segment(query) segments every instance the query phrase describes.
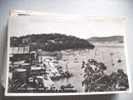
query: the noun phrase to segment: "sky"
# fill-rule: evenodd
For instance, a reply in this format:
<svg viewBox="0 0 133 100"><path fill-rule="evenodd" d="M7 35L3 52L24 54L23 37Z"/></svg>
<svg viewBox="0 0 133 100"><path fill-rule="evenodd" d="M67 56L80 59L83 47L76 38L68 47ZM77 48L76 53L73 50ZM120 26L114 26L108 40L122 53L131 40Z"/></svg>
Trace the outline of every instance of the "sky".
<svg viewBox="0 0 133 100"><path fill-rule="evenodd" d="M9 25L8 32L10 35L11 36L22 36L30 34L38 34L47 33L45 34L54 33L59 33L68 35L72 35L80 38L87 39L91 37L99 36L97 37L113 36L122 35L126 33L126 19L123 17L103 17L89 16L71 15L66 15L50 13L34 12L21 12L21 14L26 14L26 16L19 16L15 15L16 13L16 11L14 15L12 12L12 14L9 21Z"/></svg>

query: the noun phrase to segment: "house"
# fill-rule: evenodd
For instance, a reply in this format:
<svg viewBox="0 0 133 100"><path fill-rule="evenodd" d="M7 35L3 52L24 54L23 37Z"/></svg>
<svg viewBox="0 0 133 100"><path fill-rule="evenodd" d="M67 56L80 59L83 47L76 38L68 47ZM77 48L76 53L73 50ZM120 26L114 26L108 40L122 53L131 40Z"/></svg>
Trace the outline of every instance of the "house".
<svg viewBox="0 0 133 100"><path fill-rule="evenodd" d="M26 54L30 52L30 47L28 46L25 46L21 47L10 47L10 55L17 54Z"/></svg>

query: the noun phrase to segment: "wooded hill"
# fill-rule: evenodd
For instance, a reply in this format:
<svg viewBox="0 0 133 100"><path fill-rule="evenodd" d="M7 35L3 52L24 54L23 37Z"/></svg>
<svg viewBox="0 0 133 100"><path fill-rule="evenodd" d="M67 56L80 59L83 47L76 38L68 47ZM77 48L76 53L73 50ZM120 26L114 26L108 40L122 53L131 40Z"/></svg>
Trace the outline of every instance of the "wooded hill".
<svg viewBox="0 0 133 100"><path fill-rule="evenodd" d="M25 36L17 37L10 37L10 46L13 47L29 46L32 48L30 49L37 50L35 49L40 49L48 51L55 51L69 49L85 49L83 48L93 49L94 47L94 45L90 43L86 40L78 38L74 36L66 36L68 35L53 33L55 34L50 33L52 34L34 34Z"/></svg>

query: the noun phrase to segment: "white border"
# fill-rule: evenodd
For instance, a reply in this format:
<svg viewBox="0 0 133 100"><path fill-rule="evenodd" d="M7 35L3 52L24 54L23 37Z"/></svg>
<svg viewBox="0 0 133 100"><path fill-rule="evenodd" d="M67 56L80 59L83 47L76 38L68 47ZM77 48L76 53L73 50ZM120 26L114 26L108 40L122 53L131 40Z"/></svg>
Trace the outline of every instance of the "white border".
<svg viewBox="0 0 133 100"><path fill-rule="evenodd" d="M7 59L6 68L7 66L6 80L5 95L6 96L64 96L79 95L98 95L105 94L103 95L108 94L113 94L126 93L130 93L132 92L131 88L132 90L131 85L131 77L130 70L128 64L128 59L127 44L127 33L128 32L124 33L124 45L126 61L126 66L128 79L129 85L129 89L126 91L113 91L97 92L83 92L79 93L81 92L77 93L79 92L74 93L76 92L66 93L8 93L8 82L9 66L9 55L10 39L10 34L8 33L7 38L8 36L7 49ZM8 31L9 33L9 30L10 18L14 16L19 16L16 14L29 14L30 12L30 15L39 15L37 14L41 15L45 15L44 11L43 14L41 13L43 12L37 12L39 13L31 11L26 12L28 11L18 10L12 10L13 13L10 13L11 16L9 17L8 26ZM47 14L54 15L58 15L56 14L50 13L46 13L47 16ZM126 27L127 25L127 19L125 16L124 19L125 21L126 19ZM113 17L116 18L123 18L123 17ZM110 17L104 17L106 18L112 18ZM93 16L96 17L98 16ZM100 15L99 17L101 17ZM101 16L103 17L105 16Z"/></svg>

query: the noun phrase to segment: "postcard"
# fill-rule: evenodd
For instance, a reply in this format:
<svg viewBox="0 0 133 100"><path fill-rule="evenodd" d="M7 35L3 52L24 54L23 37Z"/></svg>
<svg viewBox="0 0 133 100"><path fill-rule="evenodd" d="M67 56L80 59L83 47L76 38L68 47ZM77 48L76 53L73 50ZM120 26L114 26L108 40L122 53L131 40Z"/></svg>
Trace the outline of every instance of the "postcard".
<svg viewBox="0 0 133 100"><path fill-rule="evenodd" d="M130 85L127 54L126 41L126 18L124 17L85 16L79 15L67 15L51 13L43 12L28 11L14 10L11 14L9 19L8 30L8 42L7 77L5 93L6 96L45 96L78 95L86 95L105 94L124 93L130 91Z"/></svg>

